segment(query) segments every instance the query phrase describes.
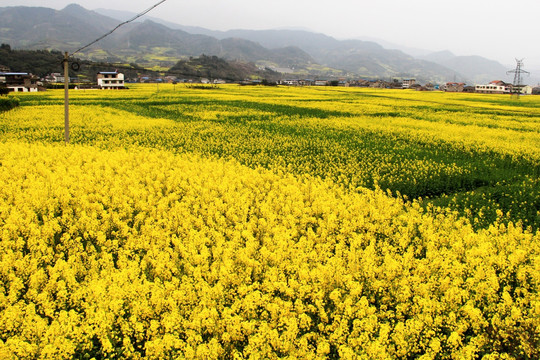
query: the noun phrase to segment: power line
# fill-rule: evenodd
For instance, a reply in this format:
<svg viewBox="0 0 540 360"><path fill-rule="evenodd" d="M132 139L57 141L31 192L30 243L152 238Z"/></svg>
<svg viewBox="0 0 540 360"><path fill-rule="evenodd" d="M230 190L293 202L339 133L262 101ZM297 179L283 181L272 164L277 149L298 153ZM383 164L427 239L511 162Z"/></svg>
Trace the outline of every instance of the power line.
<svg viewBox="0 0 540 360"><path fill-rule="evenodd" d="M99 38L84 46L72 53L71 56L72 56L81 51L85 49L102 40L106 37L110 35L122 26L132 22L141 17L145 15L152 10L163 3L168 0L161 0L161 1L157 3L151 7L132 18L118 25L113 29Z"/></svg>
<svg viewBox="0 0 540 360"><path fill-rule="evenodd" d="M522 80L522 74L525 74L530 75L530 73L529 72L522 69L523 65L523 60L525 59L518 60L520 59L516 59L516 69L514 70L507 71L507 74L514 74L514 79L512 88L512 92L513 96L519 97L523 87Z"/></svg>
<svg viewBox="0 0 540 360"><path fill-rule="evenodd" d="M63 63L64 67L64 84L65 98L64 105L65 109L64 113L65 131L65 144L69 144L69 66L69 52L65 52L64 57ZM107 33L85 46L77 50L70 55L72 56L81 51L100 41L111 34L119 28L124 25L134 21L139 18L143 16L167 0L162 0L157 3L151 7L132 18L118 25L113 29Z"/></svg>

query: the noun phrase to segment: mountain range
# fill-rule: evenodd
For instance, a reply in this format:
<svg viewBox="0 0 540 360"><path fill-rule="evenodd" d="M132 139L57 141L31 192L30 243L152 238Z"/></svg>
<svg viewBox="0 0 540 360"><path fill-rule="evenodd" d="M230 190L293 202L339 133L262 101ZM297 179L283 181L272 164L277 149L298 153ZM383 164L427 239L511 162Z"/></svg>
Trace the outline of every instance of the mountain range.
<svg viewBox="0 0 540 360"><path fill-rule="evenodd" d="M80 52L78 56L94 60L137 64L150 67L168 69L180 60L202 55L217 56L224 59L251 62L263 67L269 67L284 73L292 73L298 76L328 77L399 78L413 77L422 82L437 82L456 81L472 83L481 83L496 79L507 79L506 73L508 69L499 63L479 56L456 56L447 51L415 57L400 50L387 49L375 42L362 40L339 40L323 34L302 30L241 30L217 31L196 27L188 27L154 18L147 18L123 26L102 41ZM133 13L101 9L91 11L73 3L62 10L39 7L0 7L0 41L18 49L53 49L72 52L93 41L117 26L119 22L134 17Z"/></svg>

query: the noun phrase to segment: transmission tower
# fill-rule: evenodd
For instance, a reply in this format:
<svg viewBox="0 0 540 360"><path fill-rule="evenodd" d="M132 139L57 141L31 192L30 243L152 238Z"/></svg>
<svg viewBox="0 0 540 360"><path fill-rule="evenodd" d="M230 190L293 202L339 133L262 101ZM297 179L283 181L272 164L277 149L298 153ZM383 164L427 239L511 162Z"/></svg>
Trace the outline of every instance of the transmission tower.
<svg viewBox="0 0 540 360"><path fill-rule="evenodd" d="M512 96L519 97L522 91L523 86L522 79L522 74L525 74L530 75L530 73L522 69L523 67L523 59L520 60L516 59L517 65L516 63L516 68L513 70L507 71L507 74L514 74L514 79L511 94L512 92Z"/></svg>

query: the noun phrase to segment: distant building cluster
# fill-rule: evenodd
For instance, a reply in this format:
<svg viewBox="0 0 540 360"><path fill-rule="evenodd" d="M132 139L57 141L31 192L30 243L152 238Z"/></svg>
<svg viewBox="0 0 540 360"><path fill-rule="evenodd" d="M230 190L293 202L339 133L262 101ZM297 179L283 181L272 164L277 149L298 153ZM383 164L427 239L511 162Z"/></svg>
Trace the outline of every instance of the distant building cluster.
<svg viewBox="0 0 540 360"><path fill-rule="evenodd" d="M511 94L518 93L526 95L535 94L540 94L540 87L520 86L517 90L513 85L500 80L495 80L485 84L478 84L471 86L461 82L449 82L442 84L427 83L422 86L415 78L393 79L391 81L358 79L354 80L344 78L332 79L309 79L287 78L274 83L278 85L291 86L334 86L391 89L407 89L423 91L465 92L487 94ZM123 73L117 71L104 71L96 73L97 83L85 82L81 83L76 79L71 78L67 81L72 84L72 88L113 89L117 90L126 88L126 83L174 83L225 84L226 80L201 78L196 79L181 79L174 76L157 77L153 75L141 74L134 78L126 79ZM6 88L11 92L33 92L42 91L51 86L63 84L65 80L63 75L59 73L52 73L41 79L31 74L22 72L10 72L6 67L0 67L0 87ZM269 84L265 80L255 79L248 79L239 83L245 85Z"/></svg>
<svg viewBox="0 0 540 360"><path fill-rule="evenodd" d="M478 84L471 86L461 82L449 82L441 84L437 84L427 83L423 86L414 79L406 79L395 79L391 81L379 80L347 80L343 79L335 80L290 79L280 81L279 85L296 86L334 86L357 87L392 89L411 89L419 91L433 91L456 92L491 94L509 94L517 92L524 95L536 94L540 94L540 86L534 88L528 85L520 86L516 90L513 85L499 80L492 81L488 84Z"/></svg>
<svg viewBox="0 0 540 360"><path fill-rule="evenodd" d="M46 90L48 86L61 84L65 83L65 77L59 73L52 73L40 79L40 78L29 73L21 72L9 72L9 69L4 68L1 70L8 70L0 72L0 87L6 88L10 92L34 92ZM121 89L125 88L124 78L124 74L117 71L113 72L99 72L97 75L97 84L84 83L80 84L77 79L69 78L68 83L75 85L72 87L82 86L86 88L107 89Z"/></svg>

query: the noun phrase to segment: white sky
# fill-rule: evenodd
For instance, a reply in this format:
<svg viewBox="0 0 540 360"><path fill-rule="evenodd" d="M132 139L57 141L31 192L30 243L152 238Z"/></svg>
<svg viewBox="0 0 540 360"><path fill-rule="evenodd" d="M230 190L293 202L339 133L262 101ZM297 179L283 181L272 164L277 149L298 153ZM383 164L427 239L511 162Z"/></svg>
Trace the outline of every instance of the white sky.
<svg viewBox="0 0 540 360"><path fill-rule="evenodd" d="M500 0L336 0L329 1L317 0L230 0L226 1L210 0L168 0L148 15L185 25L196 26L217 30L242 29L267 29L287 27L305 28L339 38L371 37L378 38L405 46L436 51L449 50L458 55L480 55L511 66L515 65L515 58L524 58L525 69L540 69L540 48L538 38L538 25L540 21L540 0L522 0L514 3ZM88 9L104 8L140 12L154 5L159 0L0 0L0 6L40 6L60 9L71 3L77 3Z"/></svg>

